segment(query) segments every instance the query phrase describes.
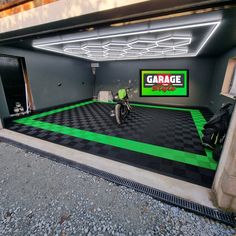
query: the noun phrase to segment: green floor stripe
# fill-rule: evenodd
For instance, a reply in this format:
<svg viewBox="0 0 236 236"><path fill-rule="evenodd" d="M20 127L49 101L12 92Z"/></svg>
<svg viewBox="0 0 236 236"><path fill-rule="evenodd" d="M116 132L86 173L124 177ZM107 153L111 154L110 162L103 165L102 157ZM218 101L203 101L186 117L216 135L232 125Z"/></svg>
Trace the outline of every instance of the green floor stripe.
<svg viewBox="0 0 236 236"><path fill-rule="evenodd" d="M216 166L216 163L211 163L208 157L182 151L172 149L158 146L144 143L130 140L111 136L96 133L87 131L58 125L34 120L25 118L24 120L18 120L15 122L22 124L38 128L71 136L88 140L125 149L142 153L171 160L193 165L209 169L215 170Z"/></svg>
<svg viewBox="0 0 236 236"><path fill-rule="evenodd" d="M131 106L143 107L148 108L166 109L171 110L181 111L190 112L193 120L197 129L200 139L204 135L202 134L203 126L205 125L206 121L202 114L199 110L195 109L186 108L172 107L165 106L151 105L143 104L131 103ZM212 158L212 151L206 148L205 149L206 155L210 158L211 158L213 162L215 162ZM95 101L95 102L113 104L117 104L114 102L105 102Z"/></svg>
<svg viewBox="0 0 236 236"><path fill-rule="evenodd" d="M28 117L19 119L14 121L21 124L30 126L34 127L75 137L121 148L141 153L147 154L153 156L167 159L208 169L215 170L218 164L213 160L212 155L212 151L205 149L207 155L206 156L163 147L131 140L107 135L87 131L59 125L35 120L36 119L57 113L93 103L99 101L89 101L69 106L48 111ZM186 111L190 112L195 124L198 131L199 137L202 137L202 131L203 126L206 122L203 116L199 110L161 106L140 104L131 104L134 106L153 108L166 109L173 110ZM114 105L114 102L107 102Z"/></svg>
<svg viewBox="0 0 236 236"><path fill-rule="evenodd" d="M163 106L155 105L142 104L136 103L132 103L131 101L130 105L132 106L143 107L147 108L151 108L166 109L171 110L186 111L195 111L195 109L186 108L174 107ZM96 101L95 99L95 102L101 103L116 104L115 102L106 102Z"/></svg>
<svg viewBox="0 0 236 236"><path fill-rule="evenodd" d="M36 114L29 117L26 118L36 119L44 117L50 115L61 112L72 109L82 106L87 105L95 102L93 101L86 101L88 102L84 102L77 104L69 106L56 109L40 113L41 114ZM24 119L23 117L22 119Z"/></svg>

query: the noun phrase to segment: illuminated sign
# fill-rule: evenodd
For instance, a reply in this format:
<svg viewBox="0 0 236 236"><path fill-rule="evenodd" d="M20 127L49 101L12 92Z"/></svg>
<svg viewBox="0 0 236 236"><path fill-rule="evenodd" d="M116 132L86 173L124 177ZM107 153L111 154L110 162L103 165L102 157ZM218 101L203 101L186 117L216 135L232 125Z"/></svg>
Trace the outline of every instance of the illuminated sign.
<svg viewBox="0 0 236 236"><path fill-rule="evenodd" d="M151 97L158 96L171 97L169 96L178 97L183 97L188 96L188 70L141 70L140 73L140 96L145 97Z"/></svg>

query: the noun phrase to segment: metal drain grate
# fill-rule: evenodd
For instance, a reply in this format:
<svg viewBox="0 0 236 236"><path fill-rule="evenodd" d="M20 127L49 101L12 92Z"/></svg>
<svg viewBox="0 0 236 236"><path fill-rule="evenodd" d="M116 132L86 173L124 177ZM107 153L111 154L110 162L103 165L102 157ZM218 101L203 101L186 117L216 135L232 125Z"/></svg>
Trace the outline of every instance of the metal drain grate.
<svg viewBox="0 0 236 236"><path fill-rule="evenodd" d="M142 184L111 174L82 164L77 163L55 155L46 152L8 139L0 137L0 140L18 147L26 150L32 152L36 153L43 157L45 157L54 161L65 164L77 169L88 173L102 178L112 182L118 185L122 185L140 192L147 194L156 199L164 202L184 209L199 215L205 216L212 219L231 226L234 227L236 226L236 220L234 214L225 212L215 209L210 208L184 199L176 196Z"/></svg>

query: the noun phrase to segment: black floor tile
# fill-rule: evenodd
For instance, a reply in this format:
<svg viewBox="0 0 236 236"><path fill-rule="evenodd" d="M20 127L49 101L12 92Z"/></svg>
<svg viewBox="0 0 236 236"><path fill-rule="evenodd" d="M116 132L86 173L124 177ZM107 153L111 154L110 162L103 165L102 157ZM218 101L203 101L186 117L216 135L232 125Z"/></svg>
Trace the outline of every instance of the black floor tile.
<svg viewBox="0 0 236 236"><path fill-rule="evenodd" d="M95 103L48 116L38 119L46 122L87 130L94 132L143 142L174 149L205 155L205 151L201 144L196 127L189 112L171 110L136 107L133 109L126 123L119 127L109 115L110 111L113 106L109 104ZM74 137L19 124L12 122L8 128L15 131L38 138L68 147L83 151L103 157L132 165L165 175L201 185L210 188L215 175L215 171L210 170L178 162L152 156L128 150L98 143ZM205 116L210 117L210 112L205 110Z"/></svg>

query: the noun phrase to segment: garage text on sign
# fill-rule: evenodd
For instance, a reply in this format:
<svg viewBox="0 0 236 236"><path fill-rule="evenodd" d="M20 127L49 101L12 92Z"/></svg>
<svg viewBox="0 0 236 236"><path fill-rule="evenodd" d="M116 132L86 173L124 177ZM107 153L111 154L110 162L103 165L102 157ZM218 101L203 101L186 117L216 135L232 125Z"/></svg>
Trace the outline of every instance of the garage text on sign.
<svg viewBox="0 0 236 236"><path fill-rule="evenodd" d="M176 96L187 96L188 94L188 71L186 70L168 70L164 71L152 70L141 70L141 96L166 96Z"/></svg>

